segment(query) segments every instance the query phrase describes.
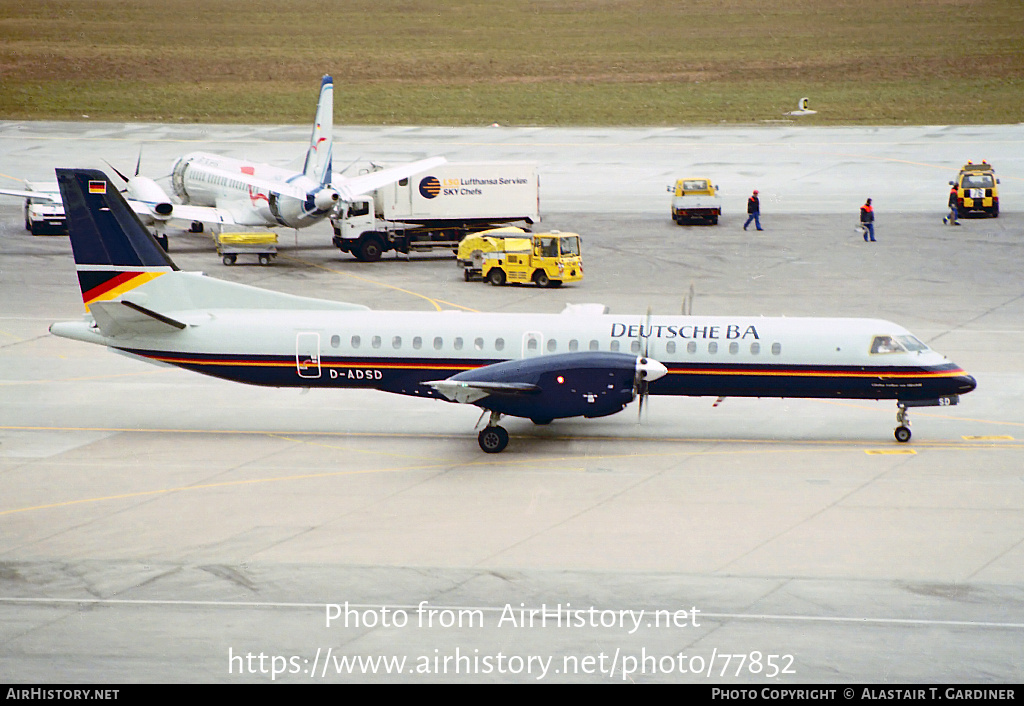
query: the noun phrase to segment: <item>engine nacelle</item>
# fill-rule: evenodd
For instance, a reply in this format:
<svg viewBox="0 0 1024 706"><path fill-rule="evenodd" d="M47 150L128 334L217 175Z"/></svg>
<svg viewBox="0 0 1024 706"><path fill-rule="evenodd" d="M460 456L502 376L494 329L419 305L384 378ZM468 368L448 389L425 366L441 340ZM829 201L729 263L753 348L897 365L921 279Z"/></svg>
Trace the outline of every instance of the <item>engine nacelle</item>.
<svg viewBox="0 0 1024 706"><path fill-rule="evenodd" d="M173 212L173 204L165 191L152 179L140 176L135 176L127 181L126 195L130 198L151 205L153 211L158 217L169 218Z"/></svg>
<svg viewBox="0 0 1024 706"><path fill-rule="evenodd" d="M340 198L339 194L336 190L328 188L323 188L316 193L314 197L314 202L318 211L322 212L332 208L336 205Z"/></svg>
<svg viewBox="0 0 1024 706"><path fill-rule="evenodd" d="M629 354L605 352L587 352L546 355L497 363L455 375L450 380L454 382L483 383L509 384L534 386L528 393L521 394L514 389L504 391L499 388L491 390L489 395L473 403L486 409L513 416L546 420L578 416L589 417L606 416L620 411L636 397L636 378L652 381L664 375L666 369L659 362Z"/></svg>

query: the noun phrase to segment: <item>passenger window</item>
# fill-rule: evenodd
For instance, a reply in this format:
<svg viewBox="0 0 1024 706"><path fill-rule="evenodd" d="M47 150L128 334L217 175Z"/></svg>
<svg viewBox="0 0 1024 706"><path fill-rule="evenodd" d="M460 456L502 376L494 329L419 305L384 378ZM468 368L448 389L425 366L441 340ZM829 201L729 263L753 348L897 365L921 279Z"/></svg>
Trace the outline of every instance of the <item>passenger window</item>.
<svg viewBox="0 0 1024 706"><path fill-rule="evenodd" d="M579 343L577 339L572 339L569 343L569 351L573 352L579 350Z"/></svg>
<svg viewBox="0 0 1024 706"><path fill-rule="evenodd" d="M739 347L738 342L732 341L729 346L729 353L734 355L738 353Z"/></svg>
<svg viewBox="0 0 1024 706"><path fill-rule="evenodd" d="M454 346L455 350L462 350L463 344L463 339L460 337L456 337L454 340Z"/></svg>
<svg viewBox="0 0 1024 706"><path fill-rule="evenodd" d="M359 348L361 341L360 336L354 334L351 338L351 348Z"/></svg>
<svg viewBox="0 0 1024 706"><path fill-rule="evenodd" d="M412 342L413 348L416 350L420 350L422 346L422 338L418 336L415 336Z"/></svg>
<svg viewBox="0 0 1024 706"><path fill-rule="evenodd" d="M697 349L697 343L691 340L687 344L687 351L690 355L696 353Z"/></svg>
<svg viewBox="0 0 1024 706"><path fill-rule="evenodd" d="M330 340L330 344L332 348L338 348L340 345L340 335L332 335Z"/></svg>
<svg viewBox="0 0 1024 706"><path fill-rule="evenodd" d="M555 352L557 348L557 341L552 338L547 340L547 348L548 352Z"/></svg>
<svg viewBox="0 0 1024 706"><path fill-rule="evenodd" d="M397 350L401 348L402 342L400 336L394 336L392 343L393 348Z"/></svg>
<svg viewBox="0 0 1024 706"><path fill-rule="evenodd" d="M777 356L781 354L781 343L776 342L772 344L771 350L772 354Z"/></svg>
<svg viewBox="0 0 1024 706"><path fill-rule="evenodd" d="M596 340L591 340L589 344L589 350L592 351L598 351L599 349L599 342Z"/></svg>
<svg viewBox="0 0 1024 706"><path fill-rule="evenodd" d="M484 339L477 337L474 342L474 346L477 351L482 351L484 347Z"/></svg>
<svg viewBox="0 0 1024 706"><path fill-rule="evenodd" d="M614 352L618 352L620 349L620 344L618 339L613 339L610 344L610 351Z"/></svg>
<svg viewBox="0 0 1024 706"><path fill-rule="evenodd" d="M380 336L373 336L371 342L371 347L378 350L381 346L382 341Z"/></svg>
<svg viewBox="0 0 1024 706"><path fill-rule="evenodd" d="M538 341L535 337L530 337L527 342L527 350L532 351L536 351L538 348Z"/></svg>
<svg viewBox="0 0 1024 706"><path fill-rule="evenodd" d="M630 349L633 354L639 354L641 349L640 340L633 339L631 343Z"/></svg>
<svg viewBox="0 0 1024 706"><path fill-rule="evenodd" d="M718 343L713 341L708 344L708 352L711 354L716 354L718 351Z"/></svg>
<svg viewBox="0 0 1024 706"><path fill-rule="evenodd" d="M760 351L760 346L759 342L751 342L750 350L751 354L757 355Z"/></svg>
<svg viewBox="0 0 1024 706"><path fill-rule="evenodd" d="M666 343L666 353L670 354L674 354L676 351L676 345L675 341L670 341Z"/></svg>
<svg viewBox="0 0 1024 706"><path fill-rule="evenodd" d="M505 343L503 338L499 338L495 340L495 350L502 351L504 348Z"/></svg>
<svg viewBox="0 0 1024 706"><path fill-rule="evenodd" d="M440 337L435 337L433 341L433 346L435 350L441 350L443 347L443 339Z"/></svg>

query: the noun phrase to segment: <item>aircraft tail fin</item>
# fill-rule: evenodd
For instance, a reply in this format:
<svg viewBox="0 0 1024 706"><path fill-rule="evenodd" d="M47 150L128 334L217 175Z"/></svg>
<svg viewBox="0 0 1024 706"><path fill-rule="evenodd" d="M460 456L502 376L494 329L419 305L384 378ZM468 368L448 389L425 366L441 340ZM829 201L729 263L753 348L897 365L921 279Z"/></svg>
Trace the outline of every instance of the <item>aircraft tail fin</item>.
<svg viewBox="0 0 1024 706"><path fill-rule="evenodd" d="M56 174L63 202L82 295L87 311L93 302L113 299L164 274L178 269L163 249L103 172L90 169L57 169Z"/></svg>
<svg viewBox="0 0 1024 706"><path fill-rule="evenodd" d="M333 97L333 78L326 74L322 79L318 104L309 147L307 151L303 173L309 178L322 185L330 184L332 172Z"/></svg>

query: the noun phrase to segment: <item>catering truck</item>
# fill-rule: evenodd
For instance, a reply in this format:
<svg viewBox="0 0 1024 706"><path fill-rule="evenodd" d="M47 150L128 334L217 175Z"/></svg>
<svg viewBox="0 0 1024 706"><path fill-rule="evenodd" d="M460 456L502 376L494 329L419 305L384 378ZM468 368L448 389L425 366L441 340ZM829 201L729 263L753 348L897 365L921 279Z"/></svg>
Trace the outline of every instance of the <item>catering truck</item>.
<svg viewBox="0 0 1024 706"><path fill-rule="evenodd" d="M368 262L379 260L383 253L390 251L406 254L444 248L454 253L462 239L469 234L502 226L521 223L528 226L539 221L539 179L536 165L525 163L446 163L426 172L380 188L370 194L340 205L336 216L331 219L334 229L333 243L344 252L352 253L357 259Z"/></svg>

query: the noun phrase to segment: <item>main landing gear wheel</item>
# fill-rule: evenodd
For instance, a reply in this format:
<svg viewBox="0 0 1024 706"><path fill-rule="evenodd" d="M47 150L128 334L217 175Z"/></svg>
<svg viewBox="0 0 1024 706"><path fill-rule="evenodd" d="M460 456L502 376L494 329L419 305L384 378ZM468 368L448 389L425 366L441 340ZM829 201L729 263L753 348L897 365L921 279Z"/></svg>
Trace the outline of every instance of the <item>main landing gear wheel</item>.
<svg viewBox="0 0 1024 706"><path fill-rule="evenodd" d="M502 426L489 426L480 432L478 436L478 442L481 449L487 453L498 453L504 450L508 444L509 440L508 432Z"/></svg>
<svg viewBox="0 0 1024 706"><path fill-rule="evenodd" d="M898 425L894 432L894 436L897 442L902 443L906 443L911 439L912 433L910 429L910 422L907 410L905 404L898 404L897 419Z"/></svg>

